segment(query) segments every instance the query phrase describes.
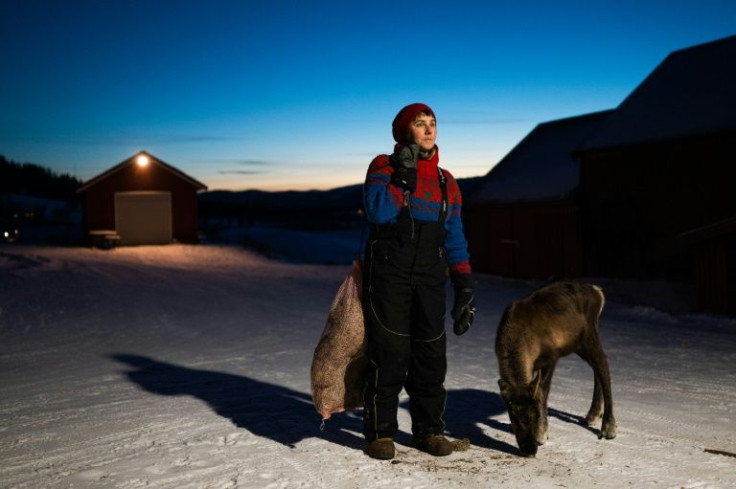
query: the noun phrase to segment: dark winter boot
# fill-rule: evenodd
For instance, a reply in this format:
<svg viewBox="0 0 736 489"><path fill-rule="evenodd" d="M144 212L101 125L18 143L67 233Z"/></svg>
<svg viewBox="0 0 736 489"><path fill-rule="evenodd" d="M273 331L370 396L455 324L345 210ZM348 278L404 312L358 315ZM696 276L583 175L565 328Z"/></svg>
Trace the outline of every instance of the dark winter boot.
<svg viewBox="0 0 736 489"><path fill-rule="evenodd" d="M367 454L374 459L386 460L394 458L395 454L395 448L393 439L389 438L379 438L369 443Z"/></svg>
<svg viewBox="0 0 736 489"><path fill-rule="evenodd" d="M413 438L413 444L418 449L434 456L446 456L452 453L454 449L454 443L448 440L443 435L428 435L430 436L416 437Z"/></svg>

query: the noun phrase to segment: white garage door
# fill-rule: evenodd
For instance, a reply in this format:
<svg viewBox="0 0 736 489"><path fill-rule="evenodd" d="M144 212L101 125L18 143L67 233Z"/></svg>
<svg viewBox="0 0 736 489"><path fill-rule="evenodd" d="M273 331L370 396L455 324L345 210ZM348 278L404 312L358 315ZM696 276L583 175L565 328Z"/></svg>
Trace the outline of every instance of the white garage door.
<svg viewBox="0 0 736 489"><path fill-rule="evenodd" d="M171 197L170 192L120 192L115 194L115 207L116 229L120 236L122 245L159 244L170 243L172 238Z"/></svg>

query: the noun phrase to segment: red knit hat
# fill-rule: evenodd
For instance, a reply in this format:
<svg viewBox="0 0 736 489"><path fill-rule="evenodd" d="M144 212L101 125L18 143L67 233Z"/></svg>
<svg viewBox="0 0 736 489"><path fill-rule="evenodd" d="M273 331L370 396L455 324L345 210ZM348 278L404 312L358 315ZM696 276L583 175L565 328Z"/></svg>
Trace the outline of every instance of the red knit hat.
<svg viewBox="0 0 736 489"><path fill-rule="evenodd" d="M397 143L404 144L408 133L410 125L420 113L425 112L435 117L434 113L430 107L421 103L413 103L402 108L396 116L392 124L392 131L394 139Z"/></svg>

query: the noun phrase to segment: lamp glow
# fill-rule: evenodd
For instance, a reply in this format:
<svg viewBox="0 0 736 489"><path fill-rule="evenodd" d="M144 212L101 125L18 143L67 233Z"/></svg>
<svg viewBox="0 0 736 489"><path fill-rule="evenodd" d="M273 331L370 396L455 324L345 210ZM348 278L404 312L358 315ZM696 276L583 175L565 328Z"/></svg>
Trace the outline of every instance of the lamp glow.
<svg viewBox="0 0 736 489"><path fill-rule="evenodd" d="M136 162L139 167L145 167L149 164L149 160L148 156L144 155L140 155L136 158Z"/></svg>

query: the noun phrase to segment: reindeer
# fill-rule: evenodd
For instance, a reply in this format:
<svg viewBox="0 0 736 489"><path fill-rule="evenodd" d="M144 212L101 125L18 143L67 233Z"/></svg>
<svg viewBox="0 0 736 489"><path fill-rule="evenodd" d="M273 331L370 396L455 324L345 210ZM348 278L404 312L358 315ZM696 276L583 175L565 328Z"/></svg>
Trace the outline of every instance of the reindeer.
<svg viewBox="0 0 736 489"><path fill-rule="evenodd" d="M594 391L591 405L584 422L590 427L602 416L602 426L599 438L613 439L616 435L616 424L613 413L609 366L599 338L598 322L605 300L602 290L598 286L571 282L555 282L543 286L507 307L498 327L495 346L500 375L499 384L501 395L506 405L517 442L523 456L534 457L539 446L548 440L547 402L554 369L559 358L575 353L588 363L594 371Z"/></svg>

